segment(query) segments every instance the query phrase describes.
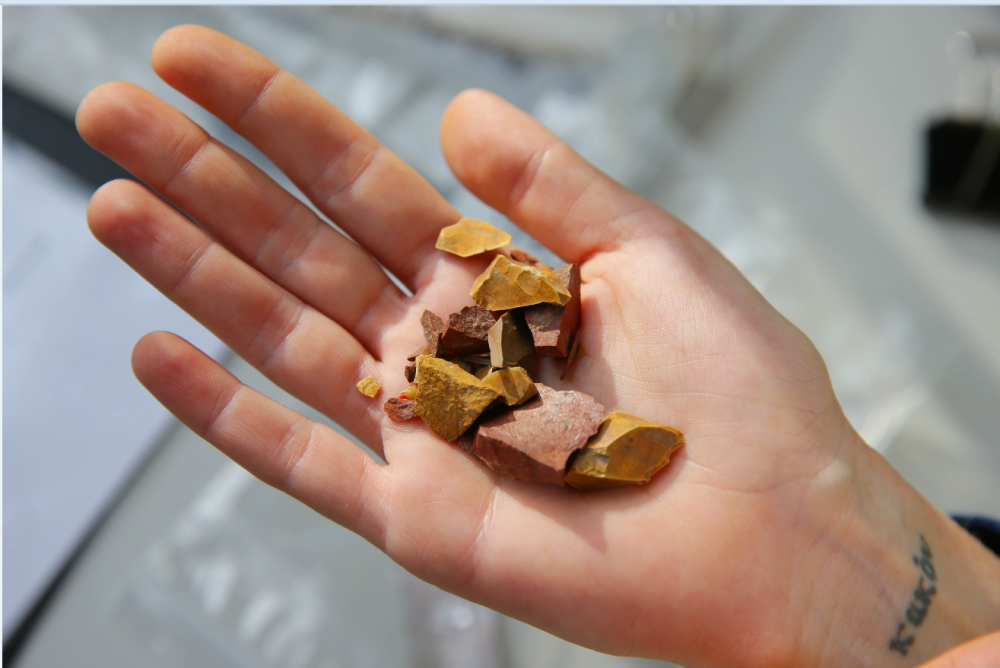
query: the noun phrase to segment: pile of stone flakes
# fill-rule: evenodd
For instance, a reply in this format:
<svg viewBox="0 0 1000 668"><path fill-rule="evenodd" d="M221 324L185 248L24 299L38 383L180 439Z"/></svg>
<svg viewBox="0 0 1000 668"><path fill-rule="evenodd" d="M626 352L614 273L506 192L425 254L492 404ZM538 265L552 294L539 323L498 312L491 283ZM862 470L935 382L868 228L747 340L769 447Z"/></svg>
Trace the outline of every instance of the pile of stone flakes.
<svg viewBox="0 0 1000 668"><path fill-rule="evenodd" d="M619 411L610 413L591 396L577 391L558 391L533 381L521 363L532 354L564 359L561 378L565 378L573 361L583 352L577 337L581 315L579 265L569 264L553 270L510 243L510 236L485 222L465 218L441 231L436 247L464 258L495 250L495 259L475 281L470 294L476 304L449 315L447 322L428 310L420 317L427 345L410 355L404 372L411 385L400 397L388 399L383 406L390 419L401 422L418 416L439 436L458 445L507 478L587 489L645 483L669 461L670 454L685 443L681 431ZM374 398L381 386L370 376L357 384L361 392Z"/></svg>

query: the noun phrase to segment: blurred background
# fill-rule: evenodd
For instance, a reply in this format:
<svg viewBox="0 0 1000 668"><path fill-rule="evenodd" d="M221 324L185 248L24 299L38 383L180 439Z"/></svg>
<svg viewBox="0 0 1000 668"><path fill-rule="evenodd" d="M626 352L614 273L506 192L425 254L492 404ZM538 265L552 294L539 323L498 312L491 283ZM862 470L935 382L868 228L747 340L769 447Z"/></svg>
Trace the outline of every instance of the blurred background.
<svg viewBox="0 0 1000 668"><path fill-rule="evenodd" d="M177 332L219 360L243 381L314 419L328 421L272 385L97 244L85 227L85 208L92 190L122 172L81 145L71 120L86 92L107 80L126 79L152 90L296 192L265 158L215 119L158 81L147 61L157 35L180 22L208 25L245 42L302 78L414 166L462 212L513 232L515 243L553 262L552 256L463 189L449 172L438 145L438 121L451 96L471 86L488 88L530 112L611 176L677 214L720 248L786 316L807 333L823 353L848 416L867 441L945 512L1000 515L1000 229L997 224L1000 87L1000 10L993 8L475 7L396 8L5 7L3 11L3 625L5 666L464 667L618 667L660 663L600 655L439 591L405 573L369 544L253 479L171 418L135 381L128 366L131 345L154 328Z"/></svg>

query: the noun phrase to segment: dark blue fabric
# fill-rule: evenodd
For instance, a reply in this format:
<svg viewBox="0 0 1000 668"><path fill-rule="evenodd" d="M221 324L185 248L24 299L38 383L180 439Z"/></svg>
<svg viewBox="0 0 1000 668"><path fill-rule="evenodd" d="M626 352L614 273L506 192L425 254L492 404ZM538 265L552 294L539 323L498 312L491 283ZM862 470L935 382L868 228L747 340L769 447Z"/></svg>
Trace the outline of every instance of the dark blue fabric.
<svg viewBox="0 0 1000 668"><path fill-rule="evenodd" d="M969 516L955 515L953 519L995 554L1000 555L1000 522L994 519L978 516Z"/></svg>

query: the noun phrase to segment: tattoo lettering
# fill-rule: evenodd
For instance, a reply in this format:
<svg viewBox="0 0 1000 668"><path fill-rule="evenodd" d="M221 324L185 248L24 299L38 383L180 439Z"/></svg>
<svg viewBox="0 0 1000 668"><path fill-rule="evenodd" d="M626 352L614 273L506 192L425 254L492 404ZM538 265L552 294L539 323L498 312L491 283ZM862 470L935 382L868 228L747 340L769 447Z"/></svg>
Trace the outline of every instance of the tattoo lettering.
<svg viewBox="0 0 1000 668"><path fill-rule="evenodd" d="M889 640L889 650L898 652L901 656L906 656L915 639L913 632L903 634L908 628L907 621L914 629L924 622L933 597L938 592L935 584L937 577L933 562L933 556L924 536L920 534L920 554L912 557L913 562L919 569L918 581L912 595L912 599L905 612L905 621L899 624L895 636Z"/></svg>
<svg viewBox="0 0 1000 668"><path fill-rule="evenodd" d="M896 637L891 639L889 646L891 650L897 651L903 656L907 655L909 646L915 641L915 637L911 634L905 637L902 634L906 627L906 623L900 623L897 630Z"/></svg>
<svg viewBox="0 0 1000 668"><path fill-rule="evenodd" d="M913 592L914 599L909 606L906 613L907 620L916 627L921 625L925 617L931 601L931 597L936 593L936 587L932 585L928 588L924 588L925 581L922 575L919 580L917 588Z"/></svg>

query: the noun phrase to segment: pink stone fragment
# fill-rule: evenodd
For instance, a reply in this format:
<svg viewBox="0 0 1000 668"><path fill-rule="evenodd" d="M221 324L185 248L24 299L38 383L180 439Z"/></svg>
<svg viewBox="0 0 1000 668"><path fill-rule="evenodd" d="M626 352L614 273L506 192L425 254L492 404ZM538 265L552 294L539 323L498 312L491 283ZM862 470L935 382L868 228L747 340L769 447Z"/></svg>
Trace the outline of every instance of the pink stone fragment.
<svg viewBox="0 0 1000 668"><path fill-rule="evenodd" d="M605 407L588 395L574 391L558 391L536 382L539 396L514 409L484 419L479 425L471 451L494 470L507 478L530 482L543 482L560 486L564 484L566 464L571 454L585 445L590 437L595 434L607 412Z"/></svg>

